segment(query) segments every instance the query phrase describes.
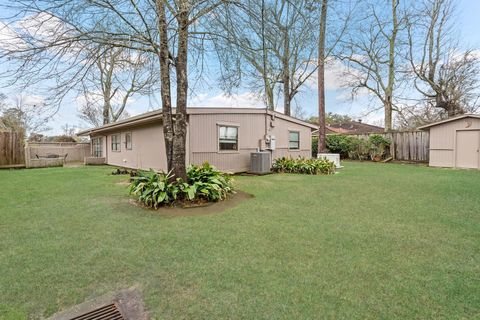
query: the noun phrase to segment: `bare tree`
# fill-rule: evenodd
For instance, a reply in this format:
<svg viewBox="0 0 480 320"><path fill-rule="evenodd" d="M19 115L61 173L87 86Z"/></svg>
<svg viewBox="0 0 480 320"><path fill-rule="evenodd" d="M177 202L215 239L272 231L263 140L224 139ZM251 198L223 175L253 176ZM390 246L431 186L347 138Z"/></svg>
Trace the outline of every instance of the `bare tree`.
<svg viewBox="0 0 480 320"><path fill-rule="evenodd" d="M400 11L400 0L388 0L388 8L379 3L366 0L363 5L358 7L363 13L358 12L356 24L355 32L341 40L342 46L339 57L347 65L346 78L346 86L351 87L354 94L364 88L379 101L384 109L385 131L390 131L392 127L392 115L395 108L395 90L398 85L399 64L398 60L402 49L398 36L400 31L404 29L405 13Z"/></svg>
<svg viewBox="0 0 480 320"><path fill-rule="evenodd" d="M417 103L413 105L407 105L399 106L395 119L396 128L399 130L414 130L420 126L441 120L441 115L435 107L431 104L425 103Z"/></svg>
<svg viewBox="0 0 480 320"><path fill-rule="evenodd" d="M282 94L285 114L290 115L291 111L291 103L303 84L315 73L317 66L315 58L317 34L315 28L318 21L314 6L314 1L308 0L293 1L287 0L276 0L271 9L271 24L276 33L275 37L268 39L271 46L274 57L278 60L281 66L281 73Z"/></svg>
<svg viewBox="0 0 480 320"><path fill-rule="evenodd" d="M267 19L268 4L264 1L245 0L240 4L241 11L236 7L227 7L214 22L218 33L225 36L216 38L217 53L224 68L219 79L220 84L227 93L242 85L256 94L262 96L266 107L271 110L275 110L275 90L281 78L281 70L277 60L273 59L268 39L275 37L275 33Z"/></svg>
<svg viewBox="0 0 480 320"><path fill-rule="evenodd" d="M14 28L18 25L18 20L33 17L38 29L48 27L47 35L32 32L32 28L21 30L16 29L18 45L2 47L1 58L18 61L15 69L7 73L17 82L27 78L26 85L47 79L71 79L78 83L101 56L97 54L91 55L92 50L83 50L100 45L109 48L123 48L151 55L156 58L159 67L162 104L163 125L168 168L176 177L186 179L186 153L185 149L187 118L188 76L189 57L195 58L203 54L204 42L211 39L209 28L218 8L232 2L227 0L204 0L200 1L174 0L146 0L140 1L96 0L59 1L53 0L6 2L1 7L6 12L15 12L15 16L9 18L9 27ZM62 95L72 89L73 84L64 82L59 88ZM175 82L176 96L175 110L173 109L171 91ZM22 77L37 72L48 77Z"/></svg>
<svg viewBox="0 0 480 320"><path fill-rule="evenodd" d="M5 127L11 130L22 132L26 135L29 134L43 132L49 130L48 123L52 117L52 106L47 105L42 101L31 101L24 95L18 95L13 98L13 104L8 103L8 101L0 105L0 116Z"/></svg>
<svg viewBox="0 0 480 320"><path fill-rule="evenodd" d="M80 117L90 123L96 126L113 122L125 117L125 109L128 101L134 94L151 95L153 92L153 87L158 81L157 73L152 67L152 63L150 57L143 53L132 52L132 50L117 47L104 50L97 50L101 55L97 58L93 67L87 75L82 79L81 86L84 103L80 109Z"/></svg>
<svg viewBox="0 0 480 320"><path fill-rule="evenodd" d="M418 2L418 7L414 16L408 20L408 58L414 87L421 94L414 106L407 107L407 109L425 108L428 112L432 106L440 110L440 116L444 114L449 117L466 112L472 112L478 109L480 80L479 76L480 70L478 58L471 49L462 52L453 24L455 16L455 9L453 0L423 0ZM430 113L421 112L424 116ZM412 115L412 111L406 113ZM429 120L429 116L424 120Z"/></svg>
<svg viewBox="0 0 480 320"><path fill-rule="evenodd" d="M217 22L226 36L219 39L224 52L231 53L221 56L225 60L232 59L230 55L236 55L239 62L231 64L234 68L221 79L229 91L230 85L239 86L240 78L246 78L246 87L263 95L266 107L273 110L276 106L278 101L277 94L282 97L284 114L291 115L291 103L302 87L315 72L317 66L315 57L317 33L316 27L318 18L315 12L315 0L301 0L297 1L285 0L256 1L247 0L241 1L243 10L234 12L226 11Z"/></svg>

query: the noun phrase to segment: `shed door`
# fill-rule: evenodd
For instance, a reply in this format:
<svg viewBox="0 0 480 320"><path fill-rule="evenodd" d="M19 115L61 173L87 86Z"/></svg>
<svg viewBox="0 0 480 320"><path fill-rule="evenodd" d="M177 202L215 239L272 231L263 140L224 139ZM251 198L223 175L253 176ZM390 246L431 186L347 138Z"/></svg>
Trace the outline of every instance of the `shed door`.
<svg viewBox="0 0 480 320"><path fill-rule="evenodd" d="M480 151L479 153L480 145L480 131L457 131L456 144L456 167L465 168L479 168L480 164Z"/></svg>

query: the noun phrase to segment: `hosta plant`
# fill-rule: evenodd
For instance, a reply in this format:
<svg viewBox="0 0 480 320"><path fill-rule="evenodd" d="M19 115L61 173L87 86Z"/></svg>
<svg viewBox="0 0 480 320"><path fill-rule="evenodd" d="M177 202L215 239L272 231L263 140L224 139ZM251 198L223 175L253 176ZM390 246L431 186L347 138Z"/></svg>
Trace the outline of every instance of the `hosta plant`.
<svg viewBox="0 0 480 320"><path fill-rule="evenodd" d="M207 162L199 166L197 165L190 165L187 172L189 188L194 188L195 197L209 201L216 201L225 199L228 193L233 192L233 188L232 181L230 176L221 172Z"/></svg>
<svg viewBox="0 0 480 320"><path fill-rule="evenodd" d="M148 207L155 208L162 206L175 204L177 202L213 202L225 199L229 193L234 192L231 176L221 172L214 167L207 163L200 165L190 165L187 171L187 182L180 179L176 179L168 173L151 171L147 172L140 172L137 177L133 177L130 187L130 194L134 195L139 201Z"/></svg>
<svg viewBox="0 0 480 320"><path fill-rule="evenodd" d="M331 174L335 173L335 164L330 161L325 159L305 158L301 158L294 159L290 157L275 158L272 168L274 172L288 173L311 174L315 175L322 174Z"/></svg>
<svg viewBox="0 0 480 320"><path fill-rule="evenodd" d="M155 172L152 170L148 172L139 172L137 177L133 177L131 182L129 192L133 195L142 203L148 207L157 208L162 205L170 204L176 200L181 190L179 185L179 181L170 182L172 177L171 175L163 172Z"/></svg>

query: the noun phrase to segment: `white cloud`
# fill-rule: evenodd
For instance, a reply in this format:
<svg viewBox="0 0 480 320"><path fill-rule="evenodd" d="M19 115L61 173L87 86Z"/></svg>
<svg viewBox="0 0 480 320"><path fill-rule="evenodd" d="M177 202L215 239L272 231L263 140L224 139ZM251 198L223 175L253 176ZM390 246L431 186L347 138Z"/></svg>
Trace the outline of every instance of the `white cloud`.
<svg viewBox="0 0 480 320"><path fill-rule="evenodd" d="M344 86L346 80L348 80L348 77L356 77L360 76L360 72L356 70L349 69L348 66L343 63L337 59L329 59L325 65L325 89L328 91L338 91L347 90ZM315 71L305 83L305 86L309 89L313 90L317 90L318 77L318 73ZM347 93L340 93L338 100L343 100L347 97ZM360 90L359 95L363 95L366 93L361 91Z"/></svg>
<svg viewBox="0 0 480 320"><path fill-rule="evenodd" d="M87 100L91 103L99 103L103 104L103 96L99 89L94 91L91 91L86 93L87 96L81 94L75 97L75 102L77 105L79 107L86 104ZM126 93L126 91L122 90L118 90L113 97L111 101L112 105L116 105L121 104ZM135 103L136 101L135 97L130 96L127 101L127 106Z"/></svg>
<svg viewBox="0 0 480 320"><path fill-rule="evenodd" d="M21 93L23 94L14 94L9 96L9 103L10 105L29 106L44 106L46 103L46 99L43 97L39 95L26 93Z"/></svg>
<svg viewBox="0 0 480 320"><path fill-rule="evenodd" d="M223 94L219 94L214 96L210 96L207 94L200 94L195 97L191 99L190 107L213 107L219 108L223 107L242 108L263 108L264 104L255 94L248 92L245 93L228 95Z"/></svg>
<svg viewBox="0 0 480 320"><path fill-rule="evenodd" d="M22 97L24 103L28 105L44 105L45 103L45 98L41 96L37 95L26 95Z"/></svg>
<svg viewBox="0 0 480 320"><path fill-rule="evenodd" d="M28 15L19 20L10 22L0 21L0 48L7 50L14 50L27 49L35 44L40 45L44 44L46 45L60 39L67 37L70 31L66 24L59 19L48 13L38 13L36 14Z"/></svg>
<svg viewBox="0 0 480 320"><path fill-rule="evenodd" d="M0 21L0 48L3 49L8 50L12 50L21 49L21 48L26 46L25 42L20 38L18 33L14 31L14 30L11 26L6 23L2 21Z"/></svg>
<svg viewBox="0 0 480 320"><path fill-rule="evenodd" d="M66 31L66 25L62 21L50 14L41 12L43 13L40 13L24 17L25 18L17 22L18 29L36 38L51 38L49 37L57 38Z"/></svg>

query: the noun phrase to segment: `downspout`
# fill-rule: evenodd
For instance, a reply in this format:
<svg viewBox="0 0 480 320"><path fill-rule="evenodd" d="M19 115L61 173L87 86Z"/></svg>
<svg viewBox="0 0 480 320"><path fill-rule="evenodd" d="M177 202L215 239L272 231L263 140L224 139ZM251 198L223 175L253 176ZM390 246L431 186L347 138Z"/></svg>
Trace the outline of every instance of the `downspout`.
<svg viewBox="0 0 480 320"><path fill-rule="evenodd" d="M271 116L269 113L268 107L267 109L266 107L265 118L265 140L266 140L269 134L268 133L268 117L272 117ZM267 149L270 153L270 167L272 167L273 163L273 151L271 148L271 140L270 138L270 143L269 141L270 146L267 146L267 143L266 146Z"/></svg>
<svg viewBox="0 0 480 320"><path fill-rule="evenodd" d="M266 141L268 134L268 115L269 117L268 111L268 107L266 107L265 110L265 123L264 138Z"/></svg>
<svg viewBox="0 0 480 320"><path fill-rule="evenodd" d="M105 142L105 164L108 164L108 135L106 135L104 136L105 140L104 138Z"/></svg>
<svg viewBox="0 0 480 320"><path fill-rule="evenodd" d="M191 128L190 124L191 116L190 114L187 114L187 124L188 142L188 149L186 153L187 155L188 153L188 160L187 165L186 163L187 168L192 164L193 154L191 146L192 146L191 141ZM218 127L216 130L218 131Z"/></svg>

